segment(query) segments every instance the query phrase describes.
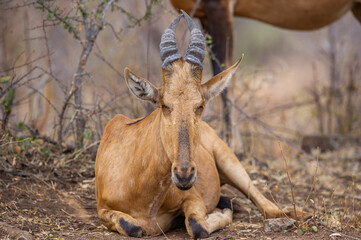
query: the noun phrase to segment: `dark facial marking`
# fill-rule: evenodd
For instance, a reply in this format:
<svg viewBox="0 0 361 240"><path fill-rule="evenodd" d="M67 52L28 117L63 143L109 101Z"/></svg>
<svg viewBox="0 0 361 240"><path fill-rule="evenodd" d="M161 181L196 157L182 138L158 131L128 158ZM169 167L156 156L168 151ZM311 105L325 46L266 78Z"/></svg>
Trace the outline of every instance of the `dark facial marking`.
<svg viewBox="0 0 361 240"><path fill-rule="evenodd" d="M135 237L142 237L142 228L139 226L137 226L127 221L122 218L119 219L119 224L121 228L125 231L128 236Z"/></svg>
<svg viewBox="0 0 361 240"><path fill-rule="evenodd" d="M178 150L178 159L181 160L189 161L190 159L190 148L189 135L189 131L185 123L182 123L179 130L178 137L178 143L179 141Z"/></svg>
<svg viewBox="0 0 361 240"><path fill-rule="evenodd" d="M191 68L191 73L193 78L199 78L201 74L202 68L198 67L200 66L194 65L192 63Z"/></svg>
<svg viewBox="0 0 361 240"><path fill-rule="evenodd" d="M209 235L208 231L201 226L195 219L189 217L188 224L193 234L195 239L201 238L205 238L209 236Z"/></svg>

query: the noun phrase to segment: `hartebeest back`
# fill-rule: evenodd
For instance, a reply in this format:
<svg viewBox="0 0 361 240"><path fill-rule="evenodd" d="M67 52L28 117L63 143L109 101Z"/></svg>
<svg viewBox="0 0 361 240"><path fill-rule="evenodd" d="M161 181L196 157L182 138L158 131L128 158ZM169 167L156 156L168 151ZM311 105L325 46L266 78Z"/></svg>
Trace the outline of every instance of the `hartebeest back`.
<svg viewBox="0 0 361 240"><path fill-rule="evenodd" d="M232 213L230 209L221 210L216 208L220 198L220 181L229 183L250 196L252 200L266 217L275 217L281 215L281 211L255 188L246 172L234 154L209 126L200 119L207 102L225 88L241 61L211 79L205 83L201 83L205 46L202 33L186 13L182 12L164 32L160 45L163 85L158 88L145 79L138 76L126 68L124 73L127 84L131 92L139 99L149 101L157 105L157 109L147 117L137 120L131 120L119 114L107 124L99 147L95 166L97 207L99 216L105 226L124 235L138 237L159 234L163 231L167 231L180 216L184 216L188 233L194 238L205 237L212 232L232 222ZM175 30L182 16L186 19L191 34L188 49L184 57L179 54L175 39Z"/></svg>

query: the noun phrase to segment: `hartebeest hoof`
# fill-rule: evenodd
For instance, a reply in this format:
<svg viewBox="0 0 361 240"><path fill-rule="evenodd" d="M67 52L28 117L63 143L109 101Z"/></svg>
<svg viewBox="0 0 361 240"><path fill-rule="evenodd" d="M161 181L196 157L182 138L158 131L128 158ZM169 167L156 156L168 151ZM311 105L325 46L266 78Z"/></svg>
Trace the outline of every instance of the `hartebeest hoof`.
<svg viewBox="0 0 361 240"><path fill-rule="evenodd" d="M122 218L120 218L119 221L119 225L120 227L126 234L127 235L131 237L142 237L143 231L141 227L127 221Z"/></svg>
<svg viewBox="0 0 361 240"><path fill-rule="evenodd" d="M209 233L206 226L206 222L199 219L197 221L197 217L191 215L186 221L186 225L187 231L193 239L205 238L209 236Z"/></svg>

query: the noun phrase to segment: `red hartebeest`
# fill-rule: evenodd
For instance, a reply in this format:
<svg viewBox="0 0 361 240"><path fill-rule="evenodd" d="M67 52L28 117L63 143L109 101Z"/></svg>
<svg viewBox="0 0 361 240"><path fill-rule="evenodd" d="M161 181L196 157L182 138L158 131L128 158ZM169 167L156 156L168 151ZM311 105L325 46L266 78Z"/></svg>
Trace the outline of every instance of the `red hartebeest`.
<svg viewBox="0 0 361 240"><path fill-rule="evenodd" d="M131 92L138 98L155 103L159 107L147 117L137 120L132 120L122 115L118 115L107 124L98 150L95 167L97 208L99 217L107 228L128 236L139 237L146 235L155 235L168 230L180 216L184 216L188 233L194 238L206 237L212 232L232 222L232 213L230 209L216 209L220 198L220 184L228 183L247 194L266 217L277 217L284 213L257 190L243 167L234 154L209 125L201 120L201 116L207 102L222 91L228 83L232 75L240 64L241 60L205 83L201 85L205 43L201 32L186 13L182 12L170 25L163 34L160 46L162 64L162 73L163 87L157 88L143 78L139 77L126 68L125 73L126 82ZM184 57L179 54L174 35L176 27L183 15L186 20L191 33L188 49Z"/></svg>

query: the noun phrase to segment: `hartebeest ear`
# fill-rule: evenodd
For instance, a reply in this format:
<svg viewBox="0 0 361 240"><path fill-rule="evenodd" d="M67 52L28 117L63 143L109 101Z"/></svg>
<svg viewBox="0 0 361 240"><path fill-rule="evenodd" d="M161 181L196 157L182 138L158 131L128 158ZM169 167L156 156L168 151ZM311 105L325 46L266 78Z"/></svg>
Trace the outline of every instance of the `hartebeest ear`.
<svg viewBox="0 0 361 240"><path fill-rule="evenodd" d="M157 104L159 102L160 98L160 90L148 81L146 79L139 77L132 72L129 68L125 68L124 72L124 76L128 87L133 94L139 99L152 102L153 104Z"/></svg>
<svg viewBox="0 0 361 240"><path fill-rule="evenodd" d="M226 88L233 74L236 70L240 64L243 58L243 53L242 56L240 60L232 66L220 73L215 76L202 85L202 90L204 97L206 101L216 96Z"/></svg>

